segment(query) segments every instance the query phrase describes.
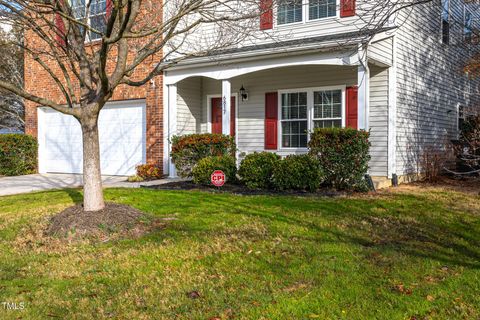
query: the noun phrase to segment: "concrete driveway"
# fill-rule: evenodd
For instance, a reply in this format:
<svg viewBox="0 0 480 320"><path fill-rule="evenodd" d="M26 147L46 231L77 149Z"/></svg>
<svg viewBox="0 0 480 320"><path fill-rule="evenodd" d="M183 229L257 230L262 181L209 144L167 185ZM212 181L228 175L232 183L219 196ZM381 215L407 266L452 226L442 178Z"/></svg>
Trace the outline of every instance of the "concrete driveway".
<svg viewBox="0 0 480 320"><path fill-rule="evenodd" d="M32 175L13 177L0 177L0 196L27 193L37 191L53 190L55 189L72 188L81 187L83 184L83 175L67 174L36 174ZM105 187L124 187L129 185L126 181L127 177L115 176L104 176L102 179Z"/></svg>

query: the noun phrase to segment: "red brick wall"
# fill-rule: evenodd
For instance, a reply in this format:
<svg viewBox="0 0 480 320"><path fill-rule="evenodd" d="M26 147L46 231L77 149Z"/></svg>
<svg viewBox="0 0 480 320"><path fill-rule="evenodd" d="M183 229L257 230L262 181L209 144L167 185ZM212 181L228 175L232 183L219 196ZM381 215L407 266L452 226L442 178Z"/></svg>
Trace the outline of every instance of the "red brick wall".
<svg viewBox="0 0 480 320"><path fill-rule="evenodd" d="M146 99L147 125L146 145L147 155L147 162L159 164L163 164L163 76L158 76L154 79L154 83L148 83L141 87L119 86L114 92L113 96L109 101L118 101L136 99ZM25 56L25 89L29 92L38 96L52 100L58 103L65 103L65 100L61 92L48 73L27 53ZM27 101L25 104L25 129L27 133L37 137L38 126L37 119L37 104ZM139 66L135 72L135 78L139 78L147 74L151 65L160 62L159 56L154 59L151 59L147 65ZM26 32L25 38L27 46L43 46L42 41L37 38L32 32ZM60 70L52 60L50 65L54 71L60 74ZM114 66L114 60L106 66L110 71ZM114 52L110 56L115 57Z"/></svg>

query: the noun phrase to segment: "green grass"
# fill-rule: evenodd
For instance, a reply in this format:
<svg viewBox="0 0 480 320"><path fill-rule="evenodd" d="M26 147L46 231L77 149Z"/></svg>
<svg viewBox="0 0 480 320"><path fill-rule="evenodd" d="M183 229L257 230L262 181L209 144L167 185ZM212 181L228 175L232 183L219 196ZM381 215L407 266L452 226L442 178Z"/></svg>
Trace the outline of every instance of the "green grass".
<svg viewBox="0 0 480 320"><path fill-rule="evenodd" d="M80 200L82 196L75 189L0 198L0 302L26 302L23 311L7 311L0 303L0 319L209 319L217 317L221 319L423 319L480 319L480 197L441 189L415 190L360 197L343 197L334 199L254 196L250 197L196 192L173 192L146 190L109 189L106 193L107 200L130 205L159 217L175 217L165 229L141 238L94 244L65 244L44 238L39 231L48 217ZM186 294L197 290L201 298L192 299Z"/></svg>

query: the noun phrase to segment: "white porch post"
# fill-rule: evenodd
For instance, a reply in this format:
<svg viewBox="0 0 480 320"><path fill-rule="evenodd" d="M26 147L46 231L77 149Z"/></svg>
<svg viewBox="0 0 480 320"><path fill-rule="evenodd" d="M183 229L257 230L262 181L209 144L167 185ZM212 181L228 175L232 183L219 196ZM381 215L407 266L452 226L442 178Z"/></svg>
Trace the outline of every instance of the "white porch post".
<svg viewBox="0 0 480 320"><path fill-rule="evenodd" d="M230 135L230 131L231 109L231 84L229 80L223 80L222 83L222 133L225 135Z"/></svg>
<svg viewBox="0 0 480 320"><path fill-rule="evenodd" d="M359 57L358 76L358 129L369 130L369 96L370 76L370 72L368 67L367 58L367 52L360 45L358 53Z"/></svg>
<svg viewBox="0 0 480 320"><path fill-rule="evenodd" d="M168 104L168 133L169 155L169 178L176 178L177 176L175 165L173 163L171 157L171 153L172 147L171 140L173 136L177 134L177 85L175 84L168 85L167 93L168 97L167 96Z"/></svg>

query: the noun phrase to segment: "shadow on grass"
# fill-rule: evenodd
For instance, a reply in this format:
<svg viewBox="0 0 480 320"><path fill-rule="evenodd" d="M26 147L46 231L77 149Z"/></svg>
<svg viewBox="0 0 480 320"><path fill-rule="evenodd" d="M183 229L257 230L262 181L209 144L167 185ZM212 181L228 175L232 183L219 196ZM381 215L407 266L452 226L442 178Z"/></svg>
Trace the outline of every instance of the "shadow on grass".
<svg viewBox="0 0 480 320"><path fill-rule="evenodd" d="M65 193L67 193L67 194L75 204L79 204L83 202L83 196L79 189L64 189Z"/></svg>
<svg viewBox="0 0 480 320"><path fill-rule="evenodd" d="M398 195L381 199L341 199L331 200L325 199L308 201L285 197L269 198L252 198L246 197L236 200L226 197L203 195L205 201L214 203L216 209L200 213L211 215L220 214L239 215L263 220L267 230L274 224L278 234L292 226L305 230L291 237L321 243L340 243L355 246L366 256L373 250L380 252L394 252L419 258L438 261L446 265L480 269L480 226L478 222L467 222L461 217L465 213L449 211L436 200L429 200L425 197L410 195ZM183 224L173 226L174 230L178 231L179 241L184 235L196 238L200 241L210 241L212 236L225 235L233 235L255 241L270 241L278 235L273 233L259 234L253 230L227 228L216 230L210 227L206 228L196 225ZM450 215L449 219L443 215ZM228 216L227 219L236 219Z"/></svg>

